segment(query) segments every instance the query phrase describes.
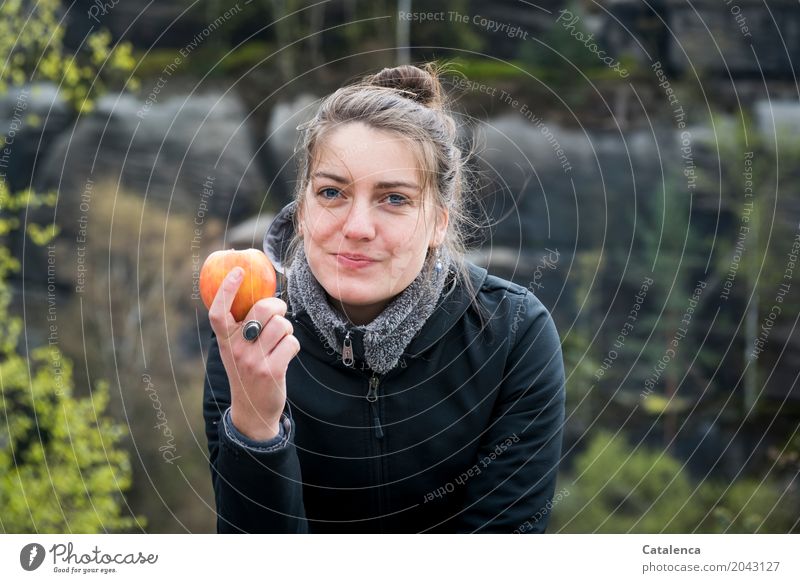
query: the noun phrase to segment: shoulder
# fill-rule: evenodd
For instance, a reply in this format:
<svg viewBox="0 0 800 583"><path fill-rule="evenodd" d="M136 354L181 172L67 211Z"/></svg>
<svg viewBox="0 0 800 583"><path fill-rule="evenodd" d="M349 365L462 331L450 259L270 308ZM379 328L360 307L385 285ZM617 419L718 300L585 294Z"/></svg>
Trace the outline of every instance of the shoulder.
<svg viewBox="0 0 800 583"><path fill-rule="evenodd" d="M540 317L545 315L549 317L549 312L539 298L528 288L511 281L489 273L484 269L472 263L467 263L473 283L480 282L480 286L475 286L477 291L476 298L480 305L490 310L496 317L500 317L504 314L511 317ZM513 308L509 314L508 308Z"/></svg>
<svg viewBox="0 0 800 583"><path fill-rule="evenodd" d="M514 296L519 297L523 297L529 294L533 295L527 288L508 280L487 273L480 290L482 294L487 295Z"/></svg>
<svg viewBox="0 0 800 583"><path fill-rule="evenodd" d="M489 347L498 342L506 343L509 350L538 322L549 322L554 332L550 314L540 300L528 289L515 283L490 274L485 269L470 262L465 262L466 270L459 272L454 282L448 284L436 308L417 337L413 339L408 352L411 356L420 354L435 344L456 337L478 339L478 346ZM548 337L558 343L556 334L548 333Z"/></svg>
<svg viewBox="0 0 800 583"><path fill-rule="evenodd" d="M537 343L544 342L555 347L561 345L553 319L548 309L536 295L528 288L498 276L490 274L483 268L468 262L467 264L475 300L468 311L478 326L489 334L489 339L499 338L506 339L511 347L522 341L529 343L536 339Z"/></svg>

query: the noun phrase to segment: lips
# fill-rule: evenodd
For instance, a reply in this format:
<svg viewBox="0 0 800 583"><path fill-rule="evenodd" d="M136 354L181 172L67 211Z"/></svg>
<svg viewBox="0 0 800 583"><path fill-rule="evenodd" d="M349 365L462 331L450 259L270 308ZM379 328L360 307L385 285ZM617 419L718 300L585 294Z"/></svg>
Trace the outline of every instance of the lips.
<svg viewBox="0 0 800 583"><path fill-rule="evenodd" d="M336 254L341 257L355 261L366 261L371 262L375 260L367 256L359 254L339 253L341 254Z"/></svg>
<svg viewBox="0 0 800 583"><path fill-rule="evenodd" d="M367 256L359 254L335 254L336 259L338 264L344 267L351 268L360 268L367 267L375 263L378 261Z"/></svg>

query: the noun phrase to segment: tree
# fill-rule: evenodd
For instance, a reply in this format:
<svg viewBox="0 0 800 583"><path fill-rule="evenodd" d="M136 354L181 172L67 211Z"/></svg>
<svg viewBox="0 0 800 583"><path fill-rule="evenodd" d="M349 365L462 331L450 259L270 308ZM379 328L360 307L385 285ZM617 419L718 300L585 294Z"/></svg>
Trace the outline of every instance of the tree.
<svg viewBox="0 0 800 583"><path fill-rule="evenodd" d="M706 382L696 359L696 348L701 345L704 333L700 317L709 296L703 273L705 246L696 218L694 196L685 180L679 180L673 172L666 177L663 189L643 198L637 210L627 209L624 225L635 236L631 249L610 248L602 268L610 290L619 286L603 335L601 363L594 378L601 391L623 411L637 410L648 415L632 417L650 434L658 427L662 432L664 445L671 445L681 428L678 417L694 404ZM704 344L701 349L703 358L719 358L721 353L714 345Z"/></svg>
<svg viewBox="0 0 800 583"><path fill-rule="evenodd" d="M64 28L60 21L60 0L40 0L36 2L12 0L0 4L0 54L3 64L0 68L0 92L5 93L10 86L17 86L36 81L53 81L59 83L62 96L79 112L89 111L93 108L94 97L105 92L109 85L124 80L129 89L138 89L138 79L129 75L135 66L130 43L120 43L112 47L110 33L105 30L94 32L87 36L83 49L75 53L68 52L63 45Z"/></svg>
<svg viewBox="0 0 800 583"><path fill-rule="evenodd" d="M131 484L131 468L127 452L119 446L127 429L104 415L109 398L108 383L99 380L84 399L73 397L72 363L64 357L56 341L30 350L25 356L17 350L22 320L9 314L12 292L9 279L21 267L7 246L8 236L20 229L20 213L55 201L55 194L40 195L29 189L12 194L4 170L13 160L14 137L7 135L2 137L3 155L0 171L0 436L0 527L4 532L85 533L120 531L143 525L141 518L124 515L122 494ZM59 1L41 0L37 2L6 1L0 8L0 91L7 92L10 86L22 86L33 81L50 80L59 82L62 94L78 113L92 109L93 97L104 90L103 77L131 71L130 46L126 44L110 48L110 34L99 31L88 36L82 53L65 52L62 41L64 31L58 19ZM27 224L24 231L36 245L47 245L58 233L57 227ZM15 112L17 125L39 123L24 112L26 92L21 92Z"/></svg>
<svg viewBox="0 0 800 583"><path fill-rule="evenodd" d="M710 281L725 299L719 323L726 328L726 337L737 336L732 352L740 382L741 396L737 401L745 418L774 414L776 405L780 406L781 395L772 395L773 403L768 402L766 382L778 385L783 379L763 373L770 370L778 352L785 348L794 349L790 327L792 314L797 314L800 309L795 293L783 295L791 287L794 273L789 268L788 255L798 228L796 196L798 177L795 162L800 154L800 141L793 133L778 126L777 130L758 126L748 113L734 118L720 115L714 116L715 138L707 147L717 149L720 163L717 171L716 156L709 168L703 168L697 183L720 208L723 224L731 225L716 241L714 276ZM781 309L781 315L770 334L764 334L761 326L773 323L767 319L775 306Z"/></svg>
<svg viewBox="0 0 800 583"><path fill-rule="evenodd" d="M7 533L53 533L66 532L89 533L126 530L136 525L136 518L122 516L121 495L131 484L131 468L127 454L119 445L126 432L125 427L104 416L109 397L107 382L98 382L88 398L78 399L72 396L72 366L56 345L37 347L26 358L17 353L17 344L22 325L20 318L10 316L8 312L11 295L7 279L9 274L19 269L19 263L3 245L0 249L0 323L2 343L0 347L0 490L0 528ZM16 208L21 204L38 205L42 199L28 192L24 195L11 195L0 179L0 206L4 211ZM9 218L0 215L0 232L11 230ZM36 237L40 243L49 241L48 236L40 234Z"/></svg>
<svg viewBox="0 0 800 583"><path fill-rule="evenodd" d="M668 453L639 445L632 448L621 435L603 431L596 434L578 457L572 475L560 477L557 490L566 494L554 508L549 532L643 533L788 533L796 529L797 499L790 496L780 482L768 476L763 479L742 479L729 486L709 480L694 484L679 460Z"/></svg>

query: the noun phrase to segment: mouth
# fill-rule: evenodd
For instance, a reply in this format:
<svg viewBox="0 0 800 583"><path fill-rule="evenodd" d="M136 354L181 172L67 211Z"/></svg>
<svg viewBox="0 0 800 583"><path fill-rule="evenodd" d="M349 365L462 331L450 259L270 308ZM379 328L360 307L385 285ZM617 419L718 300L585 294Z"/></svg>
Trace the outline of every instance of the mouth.
<svg viewBox="0 0 800 583"><path fill-rule="evenodd" d="M339 264L345 267L352 268L360 268L367 267L377 262L376 260L364 255L358 254L335 254L336 259Z"/></svg>

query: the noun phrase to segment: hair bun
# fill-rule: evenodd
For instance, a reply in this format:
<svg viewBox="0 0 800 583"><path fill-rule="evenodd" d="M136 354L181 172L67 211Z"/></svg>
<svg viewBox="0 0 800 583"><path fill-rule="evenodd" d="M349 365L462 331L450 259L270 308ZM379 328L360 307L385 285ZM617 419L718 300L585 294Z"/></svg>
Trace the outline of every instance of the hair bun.
<svg viewBox="0 0 800 583"><path fill-rule="evenodd" d="M431 65L427 65L424 69L411 65L402 65L391 68L385 68L369 79L370 84L377 86L390 88L405 92L408 97L428 107L440 107L442 103L442 88L435 71Z"/></svg>

